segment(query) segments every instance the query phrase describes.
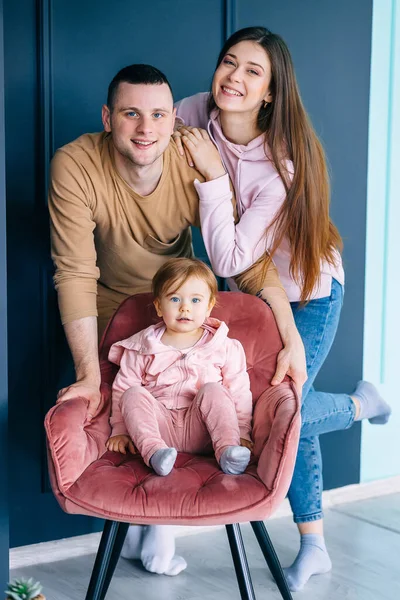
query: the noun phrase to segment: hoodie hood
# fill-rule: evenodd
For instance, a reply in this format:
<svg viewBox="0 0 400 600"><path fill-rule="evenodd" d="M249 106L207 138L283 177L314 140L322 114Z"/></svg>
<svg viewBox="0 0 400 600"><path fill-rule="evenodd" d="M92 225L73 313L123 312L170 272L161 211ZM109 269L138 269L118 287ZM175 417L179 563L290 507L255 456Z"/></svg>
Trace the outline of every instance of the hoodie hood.
<svg viewBox="0 0 400 600"><path fill-rule="evenodd" d="M246 145L235 144L227 139L223 133L220 121L220 112L217 108L211 112L209 124L209 133L219 148L223 147L224 144L236 157L246 161L265 161L268 157L265 150L268 149L264 132L251 141Z"/></svg>
<svg viewBox="0 0 400 600"><path fill-rule="evenodd" d="M252 140L246 145L236 144L227 140L222 130L219 109L213 109L208 124L208 132L218 148L225 168L233 184L236 194L236 202L239 219L252 204L255 199L263 195L270 188L279 177L277 170L269 155L270 151L266 141L266 137L264 133ZM292 161L286 160L285 165L290 175L293 171ZM284 200L282 196L278 204ZM275 208L279 211L279 204Z"/></svg>
<svg viewBox="0 0 400 600"><path fill-rule="evenodd" d="M166 328L164 322L160 322L145 329L131 336L112 345L109 352L108 359L113 363L119 365L123 354L125 350L130 350L135 351L142 355L160 355L164 368L182 356L183 351L161 343L161 338ZM229 330L227 326L224 322L214 318L210 317L201 326L214 336L206 343L198 348L201 349L202 358L205 358L225 342ZM189 348L185 354L189 354L195 347Z"/></svg>

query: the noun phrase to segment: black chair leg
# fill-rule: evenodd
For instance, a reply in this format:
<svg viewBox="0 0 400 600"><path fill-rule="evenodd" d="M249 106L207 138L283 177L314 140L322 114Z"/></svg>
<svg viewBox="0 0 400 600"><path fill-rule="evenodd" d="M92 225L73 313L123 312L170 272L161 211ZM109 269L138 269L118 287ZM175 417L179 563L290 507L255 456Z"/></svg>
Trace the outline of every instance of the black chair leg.
<svg viewBox="0 0 400 600"><path fill-rule="evenodd" d="M290 591L279 560L272 543L265 526L261 520L256 522L251 522L252 527L269 568L274 578L283 599L284 600L293 600L293 598Z"/></svg>
<svg viewBox="0 0 400 600"><path fill-rule="evenodd" d="M119 558L123 543L125 539L129 524L106 520L103 532L96 558L85 600L104 600L106 594Z"/></svg>
<svg viewBox="0 0 400 600"><path fill-rule="evenodd" d="M230 525L226 525L226 529L230 546L236 574L239 588L242 600L256 600L246 555L243 541L239 524L236 524Z"/></svg>
<svg viewBox="0 0 400 600"><path fill-rule="evenodd" d="M120 556L121 551L126 537L129 526L129 523L118 523L119 526L118 529L108 567L104 581L103 589L101 595L100 600L104 600L105 598L111 581Z"/></svg>

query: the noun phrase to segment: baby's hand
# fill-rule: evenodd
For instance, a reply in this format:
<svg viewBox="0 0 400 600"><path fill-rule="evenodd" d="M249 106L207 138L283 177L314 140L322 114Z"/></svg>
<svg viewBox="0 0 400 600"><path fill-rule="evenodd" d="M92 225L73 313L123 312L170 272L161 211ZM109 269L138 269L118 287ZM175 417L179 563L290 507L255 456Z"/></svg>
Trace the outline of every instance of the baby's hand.
<svg viewBox="0 0 400 600"><path fill-rule="evenodd" d="M117 435L109 438L107 442L106 441L106 446L109 451L120 452L118 453L126 454L127 448L132 454L136 454L136 450L134 445L131 439L128 435Z"/></svg>
<svg viewBox="0 0 400 600"><path fill-rule="evenodd" d="M251 451L253 451L254 443L251 441L247 440L243 438L240 438L240 445L245 447L249 449Z"/></svg>

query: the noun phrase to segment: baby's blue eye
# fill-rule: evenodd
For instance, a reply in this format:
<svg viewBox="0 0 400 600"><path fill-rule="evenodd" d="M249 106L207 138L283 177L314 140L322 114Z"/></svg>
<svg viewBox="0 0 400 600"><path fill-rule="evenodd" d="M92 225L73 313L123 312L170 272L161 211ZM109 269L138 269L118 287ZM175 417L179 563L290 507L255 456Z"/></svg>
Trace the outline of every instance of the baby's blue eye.
<svg viewBox="0 0 400 600"><path fill-rule="evenodd" d="M170 301L171 299L171 301L177 303L175 302L179 302L179 298L177 297L171 297Z"/></svg>
<svg viewBox="0 0 400 600"><path fill-rule="evenodd" d="M197 303L201 301L199 298L193 298L192 301L193 303Z"/></svg>

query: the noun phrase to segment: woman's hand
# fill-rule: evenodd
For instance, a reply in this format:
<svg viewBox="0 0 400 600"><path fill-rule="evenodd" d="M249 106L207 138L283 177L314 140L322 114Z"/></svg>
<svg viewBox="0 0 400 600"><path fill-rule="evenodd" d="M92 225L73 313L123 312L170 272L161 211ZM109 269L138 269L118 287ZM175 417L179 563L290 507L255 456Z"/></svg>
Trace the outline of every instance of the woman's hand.
<svg viewBox="0 0 400 600"><path fill-rule="evenodd" d="M307 379L306 357L303 343L296 326L291 307L286 294L280 282L276 268L271 262L266 274L264 283L267 287L263 288L255 294L269 305L273 312L283 344L283 348L278 355L276 370L271 382L272 385L277 385L282 382L286 374L292 378L299 398L301 398L303 386Z"/></svg>
<svg viewBox="0 0 400 600"><path fill-rule="evenodd" d="M190 128L183 126L173 135L176 142L175 137L176 133L181 133L181 140L184 150L188 151L191 159L195 167L204 177L207 182L225 175L226 172L221 160L219 153L216 147L205 130L197 128Z"/></svg>
<svg viewBox="0 0 400 600"><path fill-rule="evenodd" d="M106 446L107 450L121 453L126 454L128 449L131 454L136 454L136 449L131 439L128 435L117 435L109 438L107 442L106 441Z"/></svg>
<svg viewBox="0 0 400 600"><path fill-rule="evenodd" d="M299 334L295 327L287 337L284 347L278 355L276 371L270 385L277 385L282 382L286 374L292 378L294 384L299 397L301 398L303 386L307 379L307 373L305 352L303 343Z"/></svg>
<svg viewBox="0 0 400 600"><path fill-rule="evenodd" d="M181 125L172 135L172 137L177 147L178 151L181 156L186 156L186 158L187 162L190 167L194 167L194 163L189 150L183 146L182 141L182 134L180 130L183 126Z"/></svg>

